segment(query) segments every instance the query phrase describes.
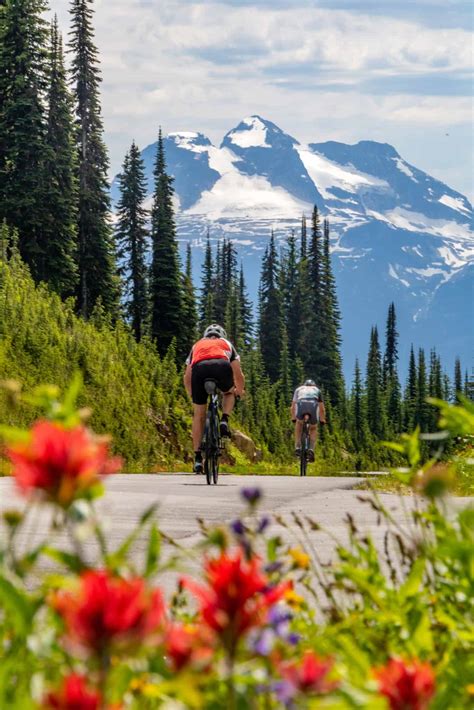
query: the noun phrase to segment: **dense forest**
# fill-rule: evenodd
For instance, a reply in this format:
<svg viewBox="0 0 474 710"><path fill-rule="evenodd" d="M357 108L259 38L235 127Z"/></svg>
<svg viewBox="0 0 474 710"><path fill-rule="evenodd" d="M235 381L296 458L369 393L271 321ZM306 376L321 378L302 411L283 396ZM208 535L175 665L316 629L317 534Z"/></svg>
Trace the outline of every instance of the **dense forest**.
<svg viewBox="0 0 474 710"><path fill-rule="evenodd" d="M247 380L247 394L236 415L239 423L256 441L268 459L285 460L292 451L289 405L294 387L306 377L313 377L324 391L329 421L321 433L321 456L329 468L364 468L388 464L392 455L377 444L417 425L423 432L435 428L435 410L426 402L427 396L455 399L460 392L472 397L472 387L458 360L452 377L448 376L436 352L412 348L405 387L399 379L396 305L387 303L387 321L382 340L375 325L368 334L368 362L355 364L353 382L344 383L340 349L340 314L330 252L330 225L315 206L310 216L302 218L301 232L288 234L283 250L272 233L262 260L257 313L248 297L245 276L231 240L214 243L210 224L199 286L193 283L191 246L181 264L173 204L173 178L168 172L161 128L158 136L151 210L145 208L144 166L135 141L125 155L119 181L121 197L113 220L110 212L107 150L104 142L100 100L100 61L94 41L92 1L72 0L67 50L71 60L67 70L62 36L55 18L50 26L44 21L45 0L8 0L0 7L0 279L0 378L21 380L28 386L44 381L65 385L76 367L84 373L85 394L95 406L96 427L114 433L117 447L133 469L151 469L187 455L189 409L178 376L185 357L198 333L210 322L221 322L241 353Z"/></svg>

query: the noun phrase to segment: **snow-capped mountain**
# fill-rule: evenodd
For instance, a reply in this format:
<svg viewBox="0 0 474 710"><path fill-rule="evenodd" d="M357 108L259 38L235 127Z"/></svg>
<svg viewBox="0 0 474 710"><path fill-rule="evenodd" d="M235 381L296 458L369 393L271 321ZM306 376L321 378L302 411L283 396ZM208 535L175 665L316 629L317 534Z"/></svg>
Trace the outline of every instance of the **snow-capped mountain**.
<svg viewBox="0 0 474 710"><path fill-rule="evenodd" d="M343 319L343 352L347 373L351 370L355 355L365 357L370 326L377 322L383 331L388 304L393 300L397 307L403 359L411 342L427 348L435 346L450 367L455 356L460 355L466 368L472 355L474 240L472 232L472 207L464 196L406 162L391 145L370 141L362 141L354 145L333 142L301 144L270 121L251 115L226 134L220 146L216 147L201 133L186 132L170 133L165 140L167 166L175 181L179 238L184 241L191 240L199 264L207 228L215 239L225 236L232 238L240 250L251 292L256 294L261 256L272 228L279 239L284 240L292 228L298 230L302 214L309 216L314 203L330 221L334 264ZM142 152L151 196L153 164L156 148L154 143ZM112 201L117 201L118 189L115 180L112 186Z"/></svg>

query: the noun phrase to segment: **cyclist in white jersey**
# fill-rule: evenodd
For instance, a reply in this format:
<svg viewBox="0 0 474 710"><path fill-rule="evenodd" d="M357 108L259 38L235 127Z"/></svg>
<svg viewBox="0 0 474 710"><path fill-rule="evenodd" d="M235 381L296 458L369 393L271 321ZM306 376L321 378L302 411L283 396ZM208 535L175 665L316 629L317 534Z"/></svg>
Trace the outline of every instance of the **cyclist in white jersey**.
<svg viewBox="0 0 474 710"><path fill-rule="evenodd" d="M300 456L301 452L300 446L304 415L309 415L310 429L310 448L308 452L309 461L314 461L314 450L317 438L317 428L318 422L325 424L325 409L321 391L312 379L307 379L304 383L295 390L291 406L291 416L292 420L295 424L295 452L296 456Z"/></svg>

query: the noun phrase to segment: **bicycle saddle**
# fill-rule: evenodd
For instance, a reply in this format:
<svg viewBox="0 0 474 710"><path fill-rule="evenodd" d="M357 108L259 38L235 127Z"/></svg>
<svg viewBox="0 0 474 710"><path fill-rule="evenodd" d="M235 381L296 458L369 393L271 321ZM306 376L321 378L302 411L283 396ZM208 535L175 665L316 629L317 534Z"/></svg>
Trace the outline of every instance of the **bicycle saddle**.
<svg viewBox="0 0 474 710"><path fill-rule="evenodd" d="M206 379L204 382L204 387L206 392L211 395L215 393L217 388L217 383L215 380L211 379Z"/></svg>

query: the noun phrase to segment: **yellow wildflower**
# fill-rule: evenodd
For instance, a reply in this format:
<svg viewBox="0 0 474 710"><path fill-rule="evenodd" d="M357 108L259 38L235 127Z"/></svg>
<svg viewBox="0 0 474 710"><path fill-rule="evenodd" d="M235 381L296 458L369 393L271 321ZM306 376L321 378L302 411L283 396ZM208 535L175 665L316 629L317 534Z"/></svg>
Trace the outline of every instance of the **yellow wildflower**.
<svg viewBox="0 0 474 710"><path fill-rule="evenodd" d="M288 553L291 558L293 562L293 567L300 569L308 569L310 565L310 557L298 547L296 548L290 548Z"/></svg>

